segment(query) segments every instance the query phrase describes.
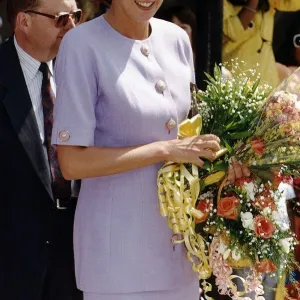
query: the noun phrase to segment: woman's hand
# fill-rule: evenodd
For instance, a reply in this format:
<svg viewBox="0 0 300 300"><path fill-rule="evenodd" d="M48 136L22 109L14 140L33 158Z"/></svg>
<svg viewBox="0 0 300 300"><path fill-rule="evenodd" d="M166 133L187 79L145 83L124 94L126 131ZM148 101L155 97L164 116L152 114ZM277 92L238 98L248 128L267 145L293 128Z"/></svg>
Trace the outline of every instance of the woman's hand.
<svg viewBox="0 0 300 300"><path fill-rule="evenodd" d="M248 0L247 4L242 8L238 16L239 16L241 22L245 30L247 30L253 19L255 15L259 4L259 0Z"/></svg>
<svg viewBox="0 0 300 300"><path fill-rule="evenodd" d="M232 166L229 167L228 174L228 183L233 184L234 184L236 180L241 178L244 177L250 177L251 174L248 168L244 166L238 162L234 160L232 162Z"/></svg>
<svg viewBox="0 0 300 300"><path fill-rule="evenodd" d="M165 161L171 161L179 163L193 163L199 166L203 166L203 162L199 157L206 158L213 161L216 157L215 152L220 149L219 142L219 138L213 135L204 135L181 140L159 141L144 145L112 148L100 147L84 147L60 145L57 147L60 164L61 169L65 178L69 180L88 178L92 178L117 174L145 167L154 164L161 163Z"/></svg>
<svg viewBox="0 0 300 300"><path fill-rule="evenodd" d="M203 135L196 137L192 137L180 140L172 140L166 142L166 160L178 163L192 163L202 168L204 163L200 158L205 158L209 160L216 160L216 153L220 148L220 139L214 135L209 134L207 135Z"/></svg>

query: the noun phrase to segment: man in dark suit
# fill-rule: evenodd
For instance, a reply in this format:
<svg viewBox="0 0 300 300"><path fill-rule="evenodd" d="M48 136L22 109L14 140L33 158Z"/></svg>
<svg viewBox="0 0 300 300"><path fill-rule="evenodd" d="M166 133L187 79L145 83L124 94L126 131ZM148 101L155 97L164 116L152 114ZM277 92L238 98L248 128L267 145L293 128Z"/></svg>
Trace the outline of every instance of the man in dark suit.
<svg viewBox="0 0 300 300"><path fill-rule="evenodd" d="M14 30L14 37L2 44L0 50L0 242L0 300L81 300L81 294L76 288L74 272L72 236L74 214L76 203L74 186L62 178L55 149L50 142L52 126L52 112L55 95L52 61L57 53L61 40L67 31L80 21L81 11L77 9L75 0L9 0L7 6L8 18Z"/></svg>

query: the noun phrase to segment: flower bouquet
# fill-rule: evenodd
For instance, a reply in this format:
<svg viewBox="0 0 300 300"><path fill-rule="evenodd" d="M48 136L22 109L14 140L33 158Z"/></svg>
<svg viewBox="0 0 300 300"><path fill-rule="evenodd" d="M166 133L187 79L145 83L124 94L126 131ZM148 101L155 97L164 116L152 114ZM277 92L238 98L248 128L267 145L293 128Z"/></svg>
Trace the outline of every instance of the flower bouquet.
<svg viewBox="0 0 300 300"><path fill-rule="evenodd" d="M292 176L299 176L300 132L300 100L297 95L291 92L299 87L295 83L300 79L300 71L297 72L274 92L269 98L265 100L261 109L257 109L258 117L254 119L254 125L249 128L249 135L230 145L229 153L231 157L241 162L251 170L252 177L238 181L233 185L226 186L222 184L218 186L217 199L214 198L216 208L210 214L202 231L208 232L208 237L213 241L210 250L212 270L217 279L220 293L229 295L234 298L243 294L236 287L231 280L232 276L225 276L220 270L227 269L232 275L232 268L251 268L247 278L240 278L243 282L245 292L255 292L258 297L261 292L259 281L259 275L265 273L271 273L281 278L283 273L290 272L297 263L292 251L297 242L294 235L289 229L289 221L281 216L287 216L286 209L286 191L279 186L281 182L292 185L293 181ZM202 205L200 200L196 207L201 211ZM204 101L200 91L199 101ZM293 278L289 278L291 282L296 282ZM291 191L289 198L294 197Z"/></svg>
<svg viewBox="0 0 300 300"><path fill-rule="evenodd" d="M281 211L282 204L279 202L285 201L284 195L284 190L270 183L266 183L258 177L254 176L251 178L245 178L236 181L235 185L220 186L217 198L216 211L213 211L205 222L204 230L212 241L210 248L210 264L212 268L220 294L225 294L230 296L234 299L244 294L249 293L256 294L256 297L263 295L260 279L260 274L270 273L272 278L277 276L281 278L283 270L288 271L293 270L293 266L297 264L293 253L294 247L297 243L295 236L289 229L289 222L283 217L285 213ZM234 283L233 279L237 277L233 273L233 269L242 269L249 268L246 278L239 278L243 285L243 289L239 291ZM292 283L296 281L291 278ZM205 201L204 198L199 201Z"/></svg>
<svg viewBox="0 0 300 300"><path fill-rule="evenodd" d="M208 133L212 133L220 137L224 147L217 155L217 160L213 162L206 161L203 169L193 165L168 163L162 167L158 175L159 201L162 215L168 218L168 223L174 233L172 243L185 243L187 250L187 257L192 262L194 271L198 273L199 279L207 279L214 273L220 294L226 294L235 299L253 291L259 298L263 292L260 283L260 274L268 272L280 275L293 268L296 263L292 250L297 240L289 229L289 224L282 219L282 205L285 201L285 191L279 188L282 181L287 185L294 175L299 176L300 116L298 82L300 78L300 71L296 72L267 99L270 90L268 86L259 84L259 80L251 83L255 70L249 70L232 79L224 80L220 68L216 66L214 77L208 76L208 86L206 91L197 91L194 87L192 109L194 117L183 122L179 128L179 138ZM226 172L228 167L233 159L240 161L249 168L252 174L250 178L243 178L232 185L227 185ZM245 279L233 274L233 268L250 268ZM235 282L236 278L242 281L243 288L240 292ZM204 290L208 291L210 287L204 281Z"/></svg>

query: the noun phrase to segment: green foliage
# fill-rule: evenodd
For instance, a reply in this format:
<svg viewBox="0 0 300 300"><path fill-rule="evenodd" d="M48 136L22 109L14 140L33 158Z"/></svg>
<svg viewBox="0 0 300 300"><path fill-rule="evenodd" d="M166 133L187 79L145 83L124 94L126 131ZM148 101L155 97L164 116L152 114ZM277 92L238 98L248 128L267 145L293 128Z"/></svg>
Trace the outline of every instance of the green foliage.
<svg viewBox="0 0 300 300"><path fill-rule="evenodd" d="M266 97L270 91L270 86L260 86L260 79L257 79L253 84L250 80L254 75L246 72L233 78L227 79L223 78L221 67L215 65L213 77L206 73L208 86L206 91L198 91L196 95L196 101L195 105L199 114L203 116L203 125L202 134L212 133L220 137L230 153L234 144L237 140L246 138L252 135L254 128L255 122L260 115L263 104Z"/></svg>

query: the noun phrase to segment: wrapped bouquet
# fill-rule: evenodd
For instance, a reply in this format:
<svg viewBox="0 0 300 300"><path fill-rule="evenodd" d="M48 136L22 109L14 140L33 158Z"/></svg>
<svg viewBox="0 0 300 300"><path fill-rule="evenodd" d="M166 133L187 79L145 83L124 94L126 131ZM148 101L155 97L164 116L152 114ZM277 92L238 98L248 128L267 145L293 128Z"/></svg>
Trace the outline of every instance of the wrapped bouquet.
<svg viewBox="0 0 300 300"><path fill-rule="evenodd" d="M197 91L194 86L192 109L194 117L183 122L179 127L179 138L208 133L212 133L220 137L223 148L217 155L217 160L213 162L206 161L203 169L187 164L177 164L170 162L163 166L158 175L159 202L162 216L168 217L168 223L174 233L172 243L185 243L187 250L187 256L199 278L204 280L214 274L220 294L227 294L235 300L251 292L255 293L258 299L263 299L260 278L260 274L267 273L280 277L297 265L293 251L297 242L294 235L289 228L289 223L284 212L286 199L294 197L292 187L294 176L299 178L300 158L300 92L300 69L296 72L268 97L270 90L269 86L250 81L256 70L250 70L225 81L221 73L221 68L216 67L214 77L208 76L208 86L206 91ZM252 175L248 178L243 178L232 184L227 184L226 173L232 160L236 160L249 168ZM249 268L246 278L241 278L233 274L233 268ZM242 281L243 289L239 290L235 282L236 278ZM290 188L282 188L283 183Z"/></svg>

